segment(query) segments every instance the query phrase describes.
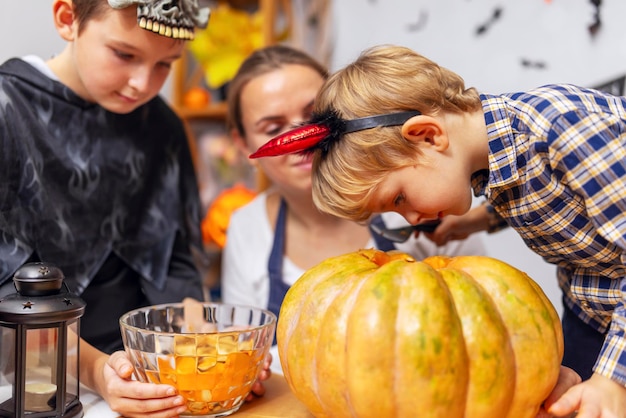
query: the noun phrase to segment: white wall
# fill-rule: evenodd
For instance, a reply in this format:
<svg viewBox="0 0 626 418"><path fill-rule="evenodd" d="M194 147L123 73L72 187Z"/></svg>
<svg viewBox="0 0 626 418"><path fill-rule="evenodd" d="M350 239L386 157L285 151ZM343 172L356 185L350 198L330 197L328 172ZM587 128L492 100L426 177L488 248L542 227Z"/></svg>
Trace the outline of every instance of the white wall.
<svg viewBox="0 0 626 418"><path fill-rule="evenodd" d="M622 0L603 0L601 11L602 26L595 37L590 37L587 26L593 22L594 8L589 0L526 0L522 1L482 0L334 0L334 15L335 49L331 66L336 69L353 60L365 48L380 43L393 43L410 47L463 76L468 84L493 93L528 88L550 82L569 82L582 85L594 85L618 75L623 75L626 68L626 28L623 22L626 15L626 3ZM476 29L490 19L496 6L502 8L501 17L482 35L476 35ZM520 65L523 59L545 63L545 68L530 68ZM421 29L412 32L409 28L420 21Z"/></svg>
<svg viewBox="0 0 626 418"><path fill-rule="evenodd" d="M468 84L492 93L524 89L551 82L570 82L588 86L594 86L626 73L626 26L622 23L626 12L626 2L622 0L603 0L601 12L602 27L595 37L590 36L587 27L593 20L594 9L589 0L526 0L522 1L468 0L334 0L333 8L335 46L330 69L337 69L351 61L365 48L379 43L394 43L411 47L463 76ZM14 56L34 54L47 58L60 51L64 44L54 29L51 17L51 0L2 1L3 8L0 14L0 62ZM554 304L560 310L560 295L554 276L554 268L527 249L514 232L506 231L484 236L490 254L525 271L542 285ZM501 18L495 21L483 35L476 35L477 27L489 20L495 7L502 7ZM522 59L543 63L543 68L521 66ZM419 30L411 30L411 26L420 26Z"/></svg>
<svg viewBox="0 0 626 418"><path fill-rule="evenodd" d="M622 0L602 0L601 12L602 26L595 36L590 35L588 27L594 20L595 9L590 0L436 0L334 0L333 5L334 52L331 67L335 70L354 60L363 49L374 45L387 43L408 46L463 76L468 86L475 86L481 91L493 93L521 90L552 82L566 82L587 86L596 86L626 73L626 27L623 22L626 15L626 2ZM540 283L559 312L562 306L554 268L529 250L512 230L483 236L490 255L508 262L526 272ZM495 7L501 8L500 18L494 21L481 36L476 33L478 27L491 20ZM526 67L521 64L523 60L544 65Z"/></svg>
<svg viewBox="0 0 626 418"><path fill-rule="evenodd" d="M0 15L0 36L2 40L0 48L0 63L11 57L17 57L29 54L39 55L43 58L48 58L60 52L65 44L55 30L52 18L52 0L21 0L19 1L2 1L2 11Z"/></svg>

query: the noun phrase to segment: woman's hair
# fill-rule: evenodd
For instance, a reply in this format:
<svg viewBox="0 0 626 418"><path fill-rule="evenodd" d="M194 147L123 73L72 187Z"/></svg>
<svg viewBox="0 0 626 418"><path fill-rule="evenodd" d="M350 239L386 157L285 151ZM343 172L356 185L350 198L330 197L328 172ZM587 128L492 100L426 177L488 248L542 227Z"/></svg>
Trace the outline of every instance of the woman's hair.
<svg viewBox="0 0 626 418"><path fill-rule="evenodd" d="M242 63L234 78L230 81L227 91L227 101L228 109L226 118L228 130L236 129L241 136L245 138L245 131L242 123L241 104L241 93L246 84L252 80L260 76L284 67L286 65L300 65L308 67L314 70L318 73L325 79L329 76L325 67L303 51L284 45L273 45L255 51Z"/></svg>
<svg viewBox="0 0 626 418"><path fill-rule="evenodd" d="M482 108L478 92L473 88L466 89L462 77L405 47L382 45L365 50L358 59L330 77L321 89L315 102L315 112L323 114L333 109L344 119L350 119L413 110L432 116L446 112L458 113L474 111ZM330 152L316 151L313 164L313 197L315 203L321 210L340 217L360 221L368 219L372 215L367 208L372 194L383 179L391 171L416 164L417 149L415 143L405 140L401 133L401 125L369 129L346 134L334 143Z"/></svg>

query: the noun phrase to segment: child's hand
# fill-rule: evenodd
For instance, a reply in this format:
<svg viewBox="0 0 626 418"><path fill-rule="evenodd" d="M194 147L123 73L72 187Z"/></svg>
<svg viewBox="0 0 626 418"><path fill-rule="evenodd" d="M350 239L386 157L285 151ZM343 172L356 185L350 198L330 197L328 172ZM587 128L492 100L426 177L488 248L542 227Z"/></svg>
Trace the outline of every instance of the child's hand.
<svg viewBox="0 0 626 418"><path fill-rule="evenodd" d="M546 411L566 392L572 387L580 383L582 378L572 369L561 365L557 383L548 397L545 401L542 407L536 416L536 418L552 418L554 415Z"/></svg>
<svg viewBox="0 0 626 418"><path fill-rule="evenodd" d="M251 391L246 398L246 401L250 401L265 394L266 390L262 382L270 378L271 376L271 371L270 367L272 362L272 356L269 352L263 364L263 368L259 374L257 381L252 385Z"/></svg>
<svg viewBox="0 0 626 418"><path fill-rule="evenodd" d="M444 245L453 240L462 240L467 238L472 234L487 230L489 226L489 216L485 205L480 205L471 209L463 215L459 216L449 215L442 218L441 223L432 233L422 233L428 238L439 246Z"/></svg>
<svg viewBox="0 0 626 418"><path fill-rule="evenodd" d="M133 366L129 359L124 351L119 351L112 354L104 365L102 372L104 386L99 387L98 393L107 401L110 408L124 417L135 418L147 417L156 418L162 418L177 417L186 410L183 397L176 394L176 389L169 385L148 383L142 383L132 379Z"/></svg>
<svg viewBox="0 0 626 418"><path fill-rule="evenodd" d="M558 417L567 417L574 412L578 411L576 418L626 418L626 388L611 380L601 375L594 373L590 379L581 383L575 385L570 388L551 405L547 407L548 412L553 416ZM561 383L561 377L559 377L559 383Z"/></svg>

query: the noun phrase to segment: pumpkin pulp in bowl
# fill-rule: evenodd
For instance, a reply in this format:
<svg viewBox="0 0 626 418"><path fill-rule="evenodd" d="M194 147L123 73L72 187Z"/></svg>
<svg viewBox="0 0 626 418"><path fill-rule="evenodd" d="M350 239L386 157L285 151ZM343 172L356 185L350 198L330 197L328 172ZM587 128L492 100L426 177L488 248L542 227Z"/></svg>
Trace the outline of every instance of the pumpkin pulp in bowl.
<svg viewBox="0 0 626 418"><path fill-rule="evenodd" d="M120 321L125 347L135 366L135 373L139 381L172 385L186 399L187 412L182 416L219 417L230 415L240 408L262 368L263 362L272 343L276 317L269 311L248 307L211 303L199 304L202 321L189 321L183 304L158 305L134 310L121 317Z"/></svg>

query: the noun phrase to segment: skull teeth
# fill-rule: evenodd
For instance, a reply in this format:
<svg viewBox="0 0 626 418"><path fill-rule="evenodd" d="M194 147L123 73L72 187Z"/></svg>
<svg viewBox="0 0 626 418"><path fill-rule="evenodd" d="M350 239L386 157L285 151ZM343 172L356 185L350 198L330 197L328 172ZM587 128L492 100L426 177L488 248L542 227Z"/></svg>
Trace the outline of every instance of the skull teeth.
<svg viewBox="0 0 626 418"><path fill-rule="evenodd" d="M184 27L174 27L143 17L140 18L138 23L141 28L157 33L164 36L176 39L183 39L190 40L194 39L194 32Z"/></svg>

